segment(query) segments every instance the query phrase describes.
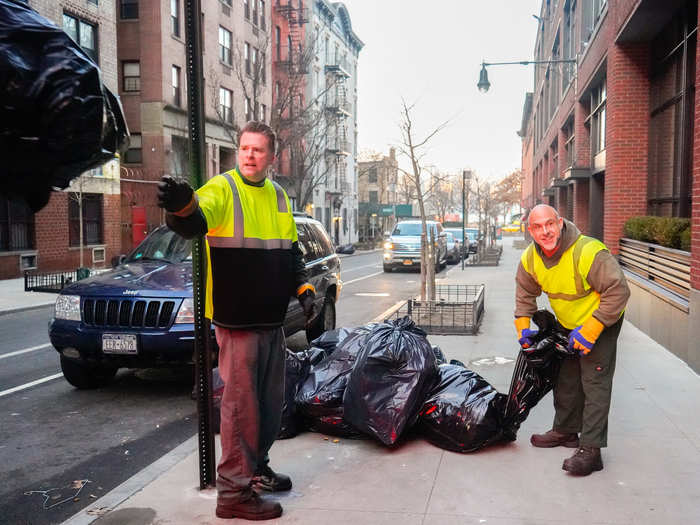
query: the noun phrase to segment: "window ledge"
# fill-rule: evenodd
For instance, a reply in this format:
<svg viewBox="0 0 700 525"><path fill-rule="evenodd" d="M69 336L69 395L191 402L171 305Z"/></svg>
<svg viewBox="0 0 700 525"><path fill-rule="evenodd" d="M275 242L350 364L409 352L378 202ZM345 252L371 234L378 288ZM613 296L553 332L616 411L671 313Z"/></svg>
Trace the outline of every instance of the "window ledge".
<svg viewBox="0 0 700 525"><path fill-rule="evenodd" d="M106 244L89 244L83 246L83 249L87 249L100 248L106 249ZM69 246L68 249L70 251L78 251L80 250L80 246Z"/></svg>
<svg viewBox="0 0 700 525"><path fill-rule="evenodd" d="M36 249L32 248L33 249L20 250L4 251L0 251L0 257L10 256L25 255L38 255L38 251Z"/></svg>

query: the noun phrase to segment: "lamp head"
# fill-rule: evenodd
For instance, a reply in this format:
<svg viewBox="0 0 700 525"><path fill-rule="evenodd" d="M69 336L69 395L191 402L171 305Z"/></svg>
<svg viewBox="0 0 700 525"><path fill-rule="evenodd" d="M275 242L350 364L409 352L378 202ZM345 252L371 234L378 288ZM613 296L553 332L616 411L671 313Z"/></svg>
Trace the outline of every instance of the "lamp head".
<svg viewBox="0 0 700 525"><path fill-rule="evenodd" d="M490 82L489 82L486 68L484 64L482 64L482 68L480 72L480 77L477 86L480 92L485 93L489 90L490 86Z"/></svg>

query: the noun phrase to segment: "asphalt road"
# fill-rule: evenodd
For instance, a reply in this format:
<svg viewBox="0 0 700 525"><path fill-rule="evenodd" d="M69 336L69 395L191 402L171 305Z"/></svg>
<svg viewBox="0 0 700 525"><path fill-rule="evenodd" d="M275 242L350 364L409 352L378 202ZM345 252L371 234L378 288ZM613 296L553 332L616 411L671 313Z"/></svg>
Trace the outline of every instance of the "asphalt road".
<svg viewBox="0 0 700 525"><path fill-rule="evenodd" d="M191 400L192 374L191 369L121 370L109 387L80 391L68 384L61 375L58 355L48 342L47 329L53 308L42 308L0 317L0 488L0 523L38 525L60 523L112 489L196 433L197 416L195 402ZM356 326L368 322L398 302L416 294L420 279L419 272L404 271L387 274L382 272L380 251L342 258L341 278L344 284L337 307L337 326ZM307 343L303 332L288 338L288 346L294 350L306 349Z"/></svg>

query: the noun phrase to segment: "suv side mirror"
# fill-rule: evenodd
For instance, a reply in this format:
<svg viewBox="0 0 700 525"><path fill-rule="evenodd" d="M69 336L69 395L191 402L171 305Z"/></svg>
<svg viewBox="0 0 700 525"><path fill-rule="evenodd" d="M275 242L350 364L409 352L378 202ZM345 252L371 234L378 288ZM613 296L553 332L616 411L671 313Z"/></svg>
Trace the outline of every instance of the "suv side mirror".
<svg viewBox="0 0 700 525"><path fill-rule="evenodd" d="M118 255L120 256L116 256L112 257L111 262L111 266L114 268L121 264L125 261L127 255L123 254Z"/></svg>

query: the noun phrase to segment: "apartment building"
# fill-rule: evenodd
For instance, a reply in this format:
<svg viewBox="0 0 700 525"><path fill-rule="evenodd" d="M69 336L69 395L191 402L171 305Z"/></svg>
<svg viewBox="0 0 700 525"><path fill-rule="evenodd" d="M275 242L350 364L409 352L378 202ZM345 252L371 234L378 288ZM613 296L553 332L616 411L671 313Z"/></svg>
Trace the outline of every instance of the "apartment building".
<svg viewBox="0 0 700 525"><path fill-rule="evenodd" d="M75 179L64 191L53 192L49 203L36 215L23 205L0 196L0 279L20 277L26 269L44 272L74 270L80 266L101 268L109 264L109 259L120 252L120 219L118 213L120 202L119 162L114 160ZM29 0L26 4L64 29L101 68L103 84L117 94L116 0ZM81 242L81 215L82 219L82 247Z"/></svg>
<svg viewBox="0 0 700 525"><path fill-rule="evenodd" d="M601 239L622 261L633 295L627 309L627 318L700 371L700 221L700 113L695 93L698 68L698 1L607 0L542 0L534 49L535 60L547 62L536 66L533 91L526 96L520 133L523 138L523 206L527 208L542 202L556 207L561 215L574 221L583 232ZM634 248L623 237L623 226L630 217L647 215L691 219L691 252L665 251L667 259L654 262L661 248L636 244Z"/></svg>
<svg viewBox="0 0 700 525"><path fill-rule="evenodd" d="M118 0L117 32L118 50L118 78L119 92L132 136L131 146L124 157L121 171L122 185L121 222L122 246L125 251L142 239L154 226L163 222L162 212L156 205L157 182L162 175L185 176L188 172L188 145L184 0L162 0L156 3L133 0ZM236 130L252 119L269 121L272 98L272 82L269 55L271 44L271 11L270 0L202 0L202 11L206 161L206 179L235 167Z"/></svg>
<svg viewBox="0 0 700 525"><path fill-rule="evenodd" d="M373 239L392 229L396 221L395 205L399 204L398 195L398 162L396 158L396 150L392 147L389 151L389 156L381 155L359 161L357 169L359 209L359 217L358 234L361 241Z"/></svg>
<svg viewBox="0 0 700 525"><path fill-rule="evenodd" d="M318 103L325 116L323 156L313 167L315 179L320 183L313 189L312 208L315 217L325 225L337 246L357 241L359 228L358 219L357 139L357 67L359 54L364 44L353 31L349 12L343 3L324 0L313 0L311 7L311 20L307 38L308 45L314 45L315 55L307 88L307 99Z"/></svg>

